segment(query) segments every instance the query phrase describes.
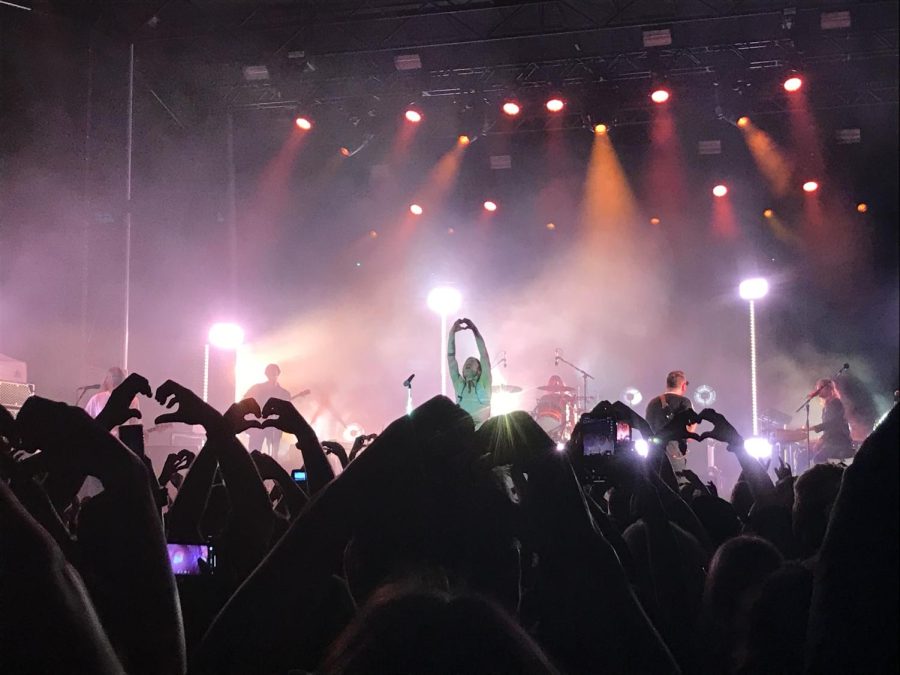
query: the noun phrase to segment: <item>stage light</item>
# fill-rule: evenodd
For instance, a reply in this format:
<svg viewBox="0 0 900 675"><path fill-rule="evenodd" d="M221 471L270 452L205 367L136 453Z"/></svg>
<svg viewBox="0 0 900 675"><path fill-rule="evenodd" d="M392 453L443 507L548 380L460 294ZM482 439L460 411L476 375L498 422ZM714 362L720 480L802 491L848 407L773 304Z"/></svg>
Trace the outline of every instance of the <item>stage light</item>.
<svg viewBox="0 0 900 675"><path fill-rule="evenodd" d="M810 193L814 192L818 189L819 185L816 181L805 181L802 187L805 192Z"/></svg>
<svg viewBox="0 0 900 675"><path fill-rule="evenodd" d="M766 219L770 219L774 216L774 212L772 209L768 208L763 211L763 215Z"/></svg>
<svg viewBox="0 0 900 675"><path fill-rule="evenodd" d="M410 204L409 210L412 215L418 216L423 214L423 208L418 204Z"/></svg>
<svg viewBox="0 0 900 675"><path fill-rule="evenodd" d="M749 125L750 121L749 117L745 116L742 116L737 119L737 126L743 128Z"/></svg>
<svg viewBox="0 0 900 675"><path fill-rule="evenodd" d="M713 188L712 192L715 197L724 197L728 192L728 188L722 184L718 184Z"/></svg>
<svg viewBox="0 0 900 675"><path fill-rule="evenodd" d="M650 224L655 225L659 225L661 221L660 218L654 216L650 218Z"/></svg>
<svg viewBox="0 0 900 675"><path fill-rule="evenodd" d="M502 110L506 115L511 116L516 116L521 112L521 108L519 104L514 101L506 101L502 106Z"/></svg>
<svg viewBox="0 0 900 675"><path fill-rule="evenodd" d="M441 394L446 395L447 391L448 367L446 348L447 330L447 319L448 315L456 313L460 308L462 301L462 295L458 290L450 286L440 286L432 289L426 298L427 307L440 316L440 348L439 352L441 379Z"/></svg>
<svg viewBox="0 0 900 675"><path fill-rule="evenodd" d="M422 114L414 109L410 108L405 111L404 115L407 121L414 123L419 123L422 119Z"/></svg>
<svg viewBox="0 0 900 675"><path fill-rule="evenodd" d="M742 299L751 301L761 299L767 295L769 289L769 285L766 279L762 278L753 278L742 281L739 286L739 294Z"/></svg>
<svg viewBox="0 0 900 675"><path fill-rule="evenodd" d="M565 106L565 104L563 100L559 98L551 98L545 104L548 111L553 112L553 113L562 111Z"/></svg>
<svg viewBox="0 0 900 675"><path fill-rule="evenodd" d="M709 407L713 405L717 398L717 393L713 388L705 384L701 384L694 392L693 400L702 407Z"/></svg>
<svg viewBox="0 0 900 675"><path fill-rule="evenodd" d="M243 344L244 338L244 332L242 328L236 324L225 322L215 323L209 330L208 337L209 344L220 349L231 350L235 350Z"/></svg>
<svg viewBox="0 0 900 675"><path fill-rule="evenodd" d="M545 226L547 230L554 230L557 228L556 227L555 223L551 222L549 222Z"/></svg>
<svg viewBox="0 0 900 675"><path fill-rule="evenodd" d="M758 435L758 407L757 384L757 355L756 332L755 301L762 299L767 295L769 288L767 280L763 278L751 278L741 282L739 286L739 293L741 298L748 301L749 309L750 364L751 388L751 401L752 427L754 436Z"/></svg>
<svg viewBox="0 0 900 675"><path fill-rule="evenodd" d="M654 90L651 94L651 100L655 103L659 104L667 102L670 98L670 94L668 90L661 88Z"/></svg>
<svg viewBox="0 0 900 675"><path fill-rule="evenodd" d="M856 209L858 213L866 213L868 210L868 205L862 202L857 204Z"/></svg>
<svg viewBox="0 0 900 675"><path fill-rule="evenodd" d="M466 135L460 135L458 138L458 144L462 146L468 145L471 141L470 137Z"/></svg>
<svg viewBox="0 0 900 675"><path fill-rule="evenodd" d="M345 157L349 157L351 156L351 152L349 148L345 147L341 147L340 150L340 154Z"/></svg>
<svg viewBox="0 0 900 675"><path fill-rule="evenodd" d="M483 203L483 207L486 211L491 212L495 212L498 207L496 203L492 201L488 200Z"/></svg>
<svg viewBox="0 0 900 675"><path fill-rule="evenodd" d="M746 439L744 443L744 449L750 456L756 459L769 459L772 455L772 446L766 438L758 437L752 437Z"/></svg>
<svg viewBox="0 0 900 675"><path fill-rule="evenodd" d="M608 126L602 123L598 123L600 124L595 125L593 129L595 134L601 135L605 135L608 131Z"/></svg>
<svg viewBox="0 0 900 675"><path fill-rule="evenodd" d="M354 442L356 438L365 434L364 428L358 423L353 422L346 426L343 433L343 438L345 442L352 443Z"/></svg>
<svg viewBox="0 0 900 675"><path fill-rule="evenodd" d="M801 78L797 76L793 76L786 79L783 84L784 89L788 92L792 93L800 90L803 84L803 82Z"/></svg>
<svg viewBox="0 0 900 675"><path fill-rule="evenodd" d="M643 457L647 457L649 454L649 444L647 440L642 439L638 439L634 441L634 447L635 451L639 456Z"/></svg>
<svg viewBox="0 0 900 675"><path fill-rule="evenodd" d="M370 230L369 233L369 237L373 239L377 238L378 236L378 232L375 230Z"/></svg>
<svg viewBox="0 0 900 675"><path fill-rule="evenodd" d="M455 234L455 230L453 227L449 227L447 230L447 234L450 235L451 235Z"/></svg>
<svg viewBox="0 0 900 675"><path fill-rule="evenodd" d="M312 122L308 118L300 116L295 119L295 123L298 128L305 131L312 129Z"/></svg>
<svg viewBox="0 0 900 675"><path fill-rule="evenodd" d="M433 289L429 292L426 302L429 309L438 314L446 316L459 310L462 300L461 294L456 288L449 286L441 286Z"/></svg>
<svg viewBox="0 0 900 675"><path fill-rule="evenodd" d="M566 444L562 442L558 442L555 447L555 449L559 452L564 452L566 449Z"/></svg>
<svg viewBox="0 0 900 675"><path fill-rule="evenodd" d="M634 406L639 404L643 399L642 393L636 387L628 387L622 394L621 398L624 403L629 406Z"/></svg>

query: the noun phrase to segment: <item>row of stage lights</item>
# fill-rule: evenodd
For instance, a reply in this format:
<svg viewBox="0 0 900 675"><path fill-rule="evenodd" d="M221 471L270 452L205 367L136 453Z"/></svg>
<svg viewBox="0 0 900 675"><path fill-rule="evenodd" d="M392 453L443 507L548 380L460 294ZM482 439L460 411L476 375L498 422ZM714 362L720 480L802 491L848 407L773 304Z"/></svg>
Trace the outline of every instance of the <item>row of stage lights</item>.
<svg viewBox="0 0 900 675"><path fill-rule="evenodd" d="M506 99L501 106L501 111L508 117L517 117L524 108L524 103L514 99ZM655 88L650 92L649 97L654 104L663 104L669 101L672 95L670 90L661 86ZM561 96L553 96L545 101L544 106L549 113L561 113L566 107L566 102ZM798 75L793 75L784 80L782 86L787 93L794 93L799 92L803 85L803 79ZM408 123L417 124L424 120L424 114L417 106L411 105L404 112L404 117ZM296 117L295 123L298 128L304 131L312 130L313 124L311 118L302 115ZM595 133L604 134L608 129L607 125L601 123L594 126ZM738 120L738 126L744 126L750 121L745 116ZM460 141L464 138L468 141L467 137L461 136Z"/></svg>

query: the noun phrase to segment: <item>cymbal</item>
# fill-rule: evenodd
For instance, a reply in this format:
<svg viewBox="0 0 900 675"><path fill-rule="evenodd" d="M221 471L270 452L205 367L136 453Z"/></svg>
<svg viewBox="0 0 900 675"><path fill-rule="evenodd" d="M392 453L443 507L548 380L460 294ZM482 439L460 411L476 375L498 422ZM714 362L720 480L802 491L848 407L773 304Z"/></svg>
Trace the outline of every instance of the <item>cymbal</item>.
<svg viewBox="0 0 900 675"><path fill-rule="evenodd" d="M574 392L577 390L573 387L568 386L564 385L562 386L550 385L544 385L536 388L542 391L547 391L555 393L561 393Z"/></svg>
<svg viewBox="0 0 900 675"><path fill-rule="evenodd" d="M509 393L511 394L523 392L523 388L521 386L505 384L495 385L491 388L493 393Z"/></svg>

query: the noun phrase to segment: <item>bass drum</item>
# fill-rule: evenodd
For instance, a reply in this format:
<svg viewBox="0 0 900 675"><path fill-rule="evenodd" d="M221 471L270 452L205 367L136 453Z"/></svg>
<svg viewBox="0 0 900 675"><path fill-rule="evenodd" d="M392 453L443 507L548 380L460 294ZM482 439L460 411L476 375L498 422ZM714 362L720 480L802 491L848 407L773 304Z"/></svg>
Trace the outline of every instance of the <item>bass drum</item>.
<svg viewBox="0 0 900 675"><path fill-rule="evenodd" d="M574 418L574 409L571 397L561 396L557 394L552 394L541 397L531 415L540 427L556 442L561 442L567 440L571 432Z"/></svg>

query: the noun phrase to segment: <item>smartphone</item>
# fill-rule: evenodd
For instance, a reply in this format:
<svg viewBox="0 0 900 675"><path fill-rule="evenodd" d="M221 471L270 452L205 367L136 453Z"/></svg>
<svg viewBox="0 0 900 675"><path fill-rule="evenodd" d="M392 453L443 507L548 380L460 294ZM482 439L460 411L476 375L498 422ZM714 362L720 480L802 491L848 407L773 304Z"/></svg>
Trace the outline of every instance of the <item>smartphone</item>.
<svg viewBox="0 0 900 675"><path fill-rule="evenodd" d="M198 544L194 543L167 543L167 550L173 574L180 576L195 576L214 571L216 564L214 547L207 543Z"/></svg>
<svg viewBox="0 0 900 675"><path fill-rule="evenodd" d="M121 442L139 457L143 457L145 453L144 448L144 432L143 425L125 425L118 428L118 435Z"/></svg>
<svg viewBox="0 0 900 675"><path fill-rule="evenodd" d="M297 483L302 485L306 483L307 479L307 474L305 470L299 469L293 469L291 473L292 479Z"/></svg>
<svg viewBox="0 0 900 675"><path fill-rule="evenodd" d="M627 422L618 422L616 426L616 442L618 443L627 442L632 440L632 428Z"/></svg>
<svg viewBox="0 0 900 675"><path fill-rule="evenodd" d="M613 454L618 432L616 421L611 418L592 418L584 415L581 419L581 425L583 440L583 453L585 457L607 454Z"/></svg>

